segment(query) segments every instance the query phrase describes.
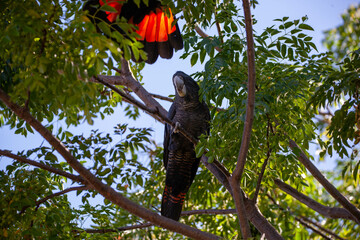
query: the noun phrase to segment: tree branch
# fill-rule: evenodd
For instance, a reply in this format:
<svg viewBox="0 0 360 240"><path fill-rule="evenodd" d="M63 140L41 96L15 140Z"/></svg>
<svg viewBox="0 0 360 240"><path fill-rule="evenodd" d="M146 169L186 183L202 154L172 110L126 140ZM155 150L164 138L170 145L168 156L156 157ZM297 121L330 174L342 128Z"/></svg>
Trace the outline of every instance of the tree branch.
<svg viewBox="0 0 360 240"><path fill-rule="evenodd" d="M208 162L208 157L202 154L201 161L205 166L219 181L230 193L232 195L233 195L229 180L230 174L221 163L216 160L215 160L211 163Z"/></svg>
<svg viewBox="0 0 360 240"><path fill-rule="evenodd" d="M357 208L346 198L335 188L335 186L330 183L315 166L307 157L303 151L300 148L294 141L290 139L289 142L290 148L295 152L298 157L299 160L319 182L327 191L331 195L352 215L357 223L360 224L360 210Z"/></svg>
<svg viewBox="0 0 360 240"><path fill-rule="evenodd" d="M90 190L92 188L88 186L78 186L76 187L71 187L63 190L56 193L54 193L36 202L37 207L38 206L43 203L50 199L51 199L58 196L63 195L69 192L74 191Z"/></svg>
<svg viewBox="0 0 360 240"><path fill-rule="evenodd" d="M303 221L301 218L297 218L295 219L301 223L301 224L310 229L314 232L323 237L321 238L324 239L330 240L332 239L328 237L320 231L307 223L308 222Z"/></svg>
<svg viewBox="0 0 360 240"><path fill-rule="evenodd" d="M123 60L122 63L122 68L121 70L114 68L120 75L112 78L102 79L110 82L114 84L119 84L127 87L131 89L146 105L156 109L160 109L156 114L162 119L162 123L167 123L175 127L175 124L170 121L167 117L167 111L155 100L152 97L134 77L130 70L129 65L127 61ZM245 198L246 204L255 206L246 209L252 217L251 221L255 226L260 231L266 235L270 239L283 239L276 230L261 214L257 208L254 203L249 203L249 199ZM211 163L207 163L207 157L203 155L201 159L203 163L214 175L227 190L232 194L232 189L229 182L230 174L222 164L215 160ZM188 139L196 145L196 139L189 134L182 128L177 129Z"/></svg>
<svg viewBox="0 0 360 240"><path fill-rule="evenodd" d="M183 211L180 216L200 215L211 215L236 214L236 209L202 209L204 210L199 210ZM83 230L89 233L101 233L114 232L125 231L129 230L140 229L153 226L154 224L148 222L146 223L138 224L134 225L121 227L114 229L87 229Z"/></svg>
<svg viewBox="0 0 360 240"><path fill-rule="evenodd" d="M89 79L90 82L101 83L116 92L120 95L125 94L124 98L125 101L138 107L147 112L152 116L154 117L154 115L151 115L151 111L155 111L150 108L149 108L138 106L136 102L133 103L131 100L128 100L127 96L130 96L132 99L132 96L123 92L119 89L114 87L115 86L109 87L112 85L117 85L128 86L128 84L127 80L124 80L124 78L120 76L116 76L98 75L99 76L94 76ZM172 98L152 93L148 93L152 98L156 98L162 100L170 102L174 101ZM225 111L225 109L217 107L216 108L217 112L221 112ZM80 80L84 80L81 76L77 76ZM144 106L144 105L136 100L140 105ZM214 108L216 107L210 106L210 108ZM163 122L163 119L159 121ZM135 80L136 82L136 79L132 79ZM119 71L121 70L116 70Z"/></svg>
<svg viewBox="0 0 360 240"><path fill-rule="evenodd" d="M199 26L195 25L195 30L200 36L200 37L212 39L212 37L211 37L204 32ZM216 51L220 52L223 50L217 46L213 47L217 50Z"/></svg>
<svg viewBox="0 0 360 240"><path fill-rule="evenodd" d="M48 200L58 196L63 195L67 193L72 191L87 190L91 189L91 187L87 186L79 186L75 187L71 187L53 194L49 195L44 198L37 201L36 200L35 206L36 204L36 210L39 206L39 205L47 201ZM29 205L25 206L24 206L20 212L20 215L24 213L27 208L32 207Z"/></svg>
<svg viewBox="0 0 360 240"><path fill-rule="evenodd" d="M159 121L163 121L155 114L156 112L157 111L153 109L146 106L142 103L138 101L134 98L131 95L127 94L113 85L112 85L107 82L102 80L100 76L96 77L94 77L96 80L105 86L109 88L120 95L122 97L129 103L141 109L146 112L154 118Z"/></svg>
<svg viewBox="0 0 360 240"><path fill-rule="evenodd" d="M158 98L158 99L170 102L173 102L174 100L172 98L163 96L156 94L150 93L153 98Z"/></svg>
<svg viewBox="0 0 360 240"><path fill-rule="evenodd" d="M249 146L253 121L254 116L255 100L255 84L256 80L255 65L255 58L254 43L252 29L252 22L250 9L249 0L243 0L243 5L245 18L247 41L247 46L248 68L248 94L246 110L246 114L243 133L242 138L241 145L237 160L237 164L232 176L236 181L240 181L244 168L246 162L246 158Z"/></svg>
<svg viewBox="0 0 360 240"><path fill-rule="evenodd" d="M271 125L270 121L268 121L267 130L267 146L268 150L267 152L267 156L263 163L261 171L259 175L256 188L253 199L251 200L254 201L256 204L257 199L261 184L264 173L269 159L271 154L272 150L270 147L269 139L270 123Z"/></svg>
<svg viewBox="0 0 360 240"><path fill-rule="evenodd" d="M335 238L341 240L345 240L345 239L341 237L332 231L323 227L318 223L315 222L308 218L301 216L300 219L313 225L320 229L321 231L329 234Z"/></svg>
<svg viewBox="0 0 360 240"><path fill-rule="evenodd" d="M256 205L253 201L248 199L249 198L244 197L244 200L246 212L248 218L260 232L264 234L267 239L283 239L279 233L276 230L266 219L260 212ZM231 194L233 195L229 180L230 178L230 174L222 164L215 160L211 163L207 163L207 158L204 154L201 159L202 162L208 169ZM241 196L244 196L243 192Z"/></svg>
<svg viewBox="0 0 360 240"><path fill-rule="evenodd" d="M238 155L237 162L235 169L230 180L231 187L232 187L235 205L237 210L239 219L241 232L244 239L250 238L251 236L250 228L247 219L242 193L239 185L245 165L246 161L247 154L249 147L253 121L254 117L255 99L255 84L256 80L255 63L255 55L253 35L251 12L250 7L249 0L242 0L243 4L245 20L245 24L247 43L248 72L248 95L246 107L246 114L240 150Z"/></svg>
<svg viewBox="0 0 360 240"><path fill-rule="evenodd" d="M122 195L96 177L77 160L64 145L60 140L59 140L46 128L25 109L12 102L7 94L0 88L0 98L8 108L9 108L19 117L24 120L45 138L63 158L67 161L69 165L83 177L87 181L93 186L96 191L97 191L107 199L117 205L133 214L153 223L159 226L195 239L218 239L219 237L209 233L203 232L199 230L159 215L133 202Z"/></svg>
<svg viewBox="0 0 360 240"><path fill-rule="evenodd" d="M88 233L102 233L117 232L126 231L128 230L141 229L149 227L154 226L154 224L149 222L144 223L128 226L120 227L113 229L84 229L83 232L84 231ZM82 231L80 229L80 231L76 231L78 232Z"/></svg>
<svg viewBox="0 0 360 240"><path fill-rule="evenodd" d="M194 30L195 28L195 30L201 37L206 38L212 39L209 35L204 32L199 26L195 25ZM213 47L219 52L220 52L223 50L217 46Z"/></svg>
<svg viewBox="0 0 360 240"><path fill-rule="evenodd" d="M341 240L345 240L330 230L326 229L319 224L309 219L302 216L299 217L295 216L294 215L295 220L306 227L309 228L313 230L314 228L305 223L304 225L304 221L313 225L320 229L322 231L327 233L331 235L337 239ZM287 210L280 206L275 200L275 199L268 194L266 194L269 199L273 202L273 204L277 205L281 210L286 211L293 215L295 214L289 210ZM318 233L319 235L319 231L315 230L314 232Z"/></svg>
<svg viewBox="0 0 360 240"><path fill-rule="evenodd" d="M75 182L78 182L83 184L88 185L88 184L84 178L78 175L74 175L66 172L57 168L41 163L32 160L26 159L28 158L23 157L13 154L9 151L5 150L0 150L0 155L8 157L18 161L24 163L37 167L42 169L70 179Z"/></svg>
<svg viewBox="0 0 360 240"><path fill-rule="evenodd" d="M342 208L334 207L328 207L323 205L319 203L307 196L299 192L295 189L294 188L278 179L275 179L275 183L280 189L293 197L310 208L324 216L328 218L337 219L337 218L348 219L356 221L356 219L352 216L348 210Z"/></svg>

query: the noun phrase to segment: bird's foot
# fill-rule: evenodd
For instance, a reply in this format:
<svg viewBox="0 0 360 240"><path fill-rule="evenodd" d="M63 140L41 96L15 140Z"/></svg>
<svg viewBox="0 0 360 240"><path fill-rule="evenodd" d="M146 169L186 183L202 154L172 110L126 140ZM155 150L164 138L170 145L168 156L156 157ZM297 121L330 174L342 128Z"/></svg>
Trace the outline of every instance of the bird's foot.
<svg viewBox="0 0 360 240"><path fill-rule="evenodd" d="M179 132L178 128L182 126L181 125L178 121L177 123L176 121L175 126L173 130L173 133L178 133Z"/></svg>

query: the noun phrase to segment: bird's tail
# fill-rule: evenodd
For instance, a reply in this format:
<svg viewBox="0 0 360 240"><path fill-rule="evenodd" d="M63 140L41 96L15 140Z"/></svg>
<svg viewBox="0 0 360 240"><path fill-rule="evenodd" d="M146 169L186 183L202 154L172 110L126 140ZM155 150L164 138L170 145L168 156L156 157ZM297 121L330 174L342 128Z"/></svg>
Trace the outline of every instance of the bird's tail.
<svg viewBox="0 0 360 240"><path fill-rule="evenodd" d="M167 186L165 186L165 187L162 200L161 211L161 215L172 219L176 221L178 221L180 217L182 208L184 201L186 193L187 192L180 192L180 193L176 195L172 194L172 188Z"/></svg>

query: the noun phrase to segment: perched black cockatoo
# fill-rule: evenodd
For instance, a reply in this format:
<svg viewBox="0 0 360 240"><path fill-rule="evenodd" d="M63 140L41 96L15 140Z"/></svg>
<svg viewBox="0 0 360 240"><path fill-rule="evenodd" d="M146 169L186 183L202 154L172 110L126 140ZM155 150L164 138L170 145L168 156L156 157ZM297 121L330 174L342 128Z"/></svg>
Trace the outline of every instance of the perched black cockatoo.
<svg viewBox="0 0 360 240"><path fill-rule="evenodd" d="M161 6L161 2L158 0L149 0L147 5L141 0L139 6L132 0L89 0L84 5L83 10L87 10L89 19L96 25L102 21L110 25L111 24L111 30L116 30L122 34L126 35L125 31L116 24L114 24L118 16L120 20L123 17L130 23L134 24L138 28L136 31L140 36L137 40L143 43L144 47L143 49L147 54L148 58L146 62L151 64L155 62L159 55L163 58L170 59L173 55L173 50L179 50L183 48L183 42L177 22L174 24L175 17L172 14L170 8L166 8L170 16L167 16L165 12L165 7ZM105 3L118 11L116 12L108 12L100 9Z"/></svg>
<svg viewBox="0 0 360 240"><path fill-rule="evenodd" d="M194 144L179 132L177 132L177 127L173 128L166 123L164 138L164 153L163 160L166 171L166 178L165 187L162 200L161 213L162 215L177 221L179 220L185 196L189 189L195 177L199 164L200 158L197 158L195 153ZM185 129L188 133L197 138L202 134L209 134L210 115L208 107L205 102L200 101L199 96L199 87L195 81L189 76L182 72L178 71L173 75L173 81L176 95L173 103L170 108L168 115L169 119L177 125Z"/></svg>

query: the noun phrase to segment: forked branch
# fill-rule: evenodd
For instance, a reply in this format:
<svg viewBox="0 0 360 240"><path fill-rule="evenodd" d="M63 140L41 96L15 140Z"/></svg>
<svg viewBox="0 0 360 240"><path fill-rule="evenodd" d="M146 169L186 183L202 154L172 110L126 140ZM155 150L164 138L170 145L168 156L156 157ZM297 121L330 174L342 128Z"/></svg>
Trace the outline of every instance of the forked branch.
<svg viewBox="0 0 360 240"><path fill-rule="evenodd" d="M209 233L204 232L186 225L159 215L143 207L128 199L103 182L95 176L78 161L70 152L59 139L52 135L52 133L30 114L28 110L23 108L12 102L9 96L0 88L0 100L20 118L24 120L47 140L49 144L53 146L56 151L65 159L72 168L76 171L88 182L93 186L96 191L97 191L107 199L117 205L133 214L164 228L168 229L175 232L178 232L186 236L196 239L218 239L219 237Z"/></svg>
<svg viewBox="0 0 360 240"><path fill-rule="evenodd" d="M275 179L275 183L280 189L296 199L310 208L324 216L328 218L332 218L335 219L337 218L348 219L356 221L356 219L351 215L349 211L343 208L325 206L321 204L307 196L299 192L295 189L294 188L278 179Z"/></svg>
<svg viewBox="0 0 360 240"><path fill-rule="evenodd" d="M337 190L335 186L330 183L324 176L308 158L306 155L294 141L290 139L289 142L290 148L295 152L298 157L299 160L308 170L319 182L327 191L330 195L331 195L352 215L358 224L360 224L360 210L354 205L344 196Z"/></svg>

